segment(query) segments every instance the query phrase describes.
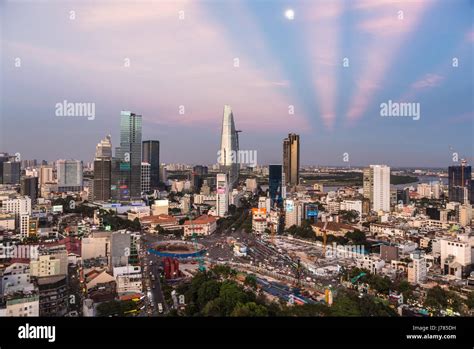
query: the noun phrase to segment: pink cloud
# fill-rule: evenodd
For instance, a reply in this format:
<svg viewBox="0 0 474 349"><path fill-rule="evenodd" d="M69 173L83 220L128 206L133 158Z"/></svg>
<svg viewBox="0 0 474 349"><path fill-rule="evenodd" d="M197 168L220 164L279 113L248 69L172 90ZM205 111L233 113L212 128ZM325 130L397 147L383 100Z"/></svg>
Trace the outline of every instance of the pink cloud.
<svg viewBox="0 0 474 349"><path fill-rule="evenodd" d="M354 3L354 8L362 12L364 19L359 23L358 27L361 32L369 35L370 41L369 46L364 46L362 56L365 52L366 58L363 67L359 74L359 83L351 99L346 115L349 122L352 123L361 118L371 103L375 93L382 84L393 59L403 44L408 38L410 33L414 30L429 5L429 2L404 2L372 0L368 0ZM399 19L399 11L403 11L403 19Z"/></svg>
<svg viewBox="0 0 474 349"><path fill-rule="evenodd" d="M312 78L315 89L317 104L319 107L320 116L326 128L331 129L334 127L336 116L337 94L337 72L342 64L342 59L340 56L340 39L341 15L344 9L344 4L340 1L335 1L331 2L316 2L308 9L306 18L312 19L307 24L307 46L310 50L310 55L309 59L311 64Z"/></svg>
<svg viewBox="0 0 474 349"><path fill-rule="evenodd" d="M421 89L430 88L434 87L439 86L444 78L443 76L435 74L426 74L422 79L418 80L410 86L414 89Z"/></svg>

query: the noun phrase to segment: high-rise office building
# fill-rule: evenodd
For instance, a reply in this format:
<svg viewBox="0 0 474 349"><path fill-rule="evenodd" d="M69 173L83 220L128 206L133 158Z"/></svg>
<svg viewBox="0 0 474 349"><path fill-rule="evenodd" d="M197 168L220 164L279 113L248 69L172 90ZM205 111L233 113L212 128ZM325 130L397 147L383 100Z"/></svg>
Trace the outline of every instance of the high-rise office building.
<svg viewBox="0 0 474 349"><path fill-rule="evenodd" d="M21 178L21 195L28 196L31 200L33 204L36 203L36 199L38 198L38 177L29 176L25 176Z"/></svg>
<svg viewBox="0 0 474 349"><path fill-rule="evenodd" d="M194 192L199 193L202 185L203 183L203 176L208 174L208 166L197 165L195 167L194 165L191 175L191 182L193 189Z"/></svg>
<svg viewBox="0 0 474 349"><path fill-rule="evenodd" d="M150 191L151 177L151 166L150 164L146 162L142 162L141 171L141 191L145 193Z"/></svg>
<svg viewBox="0 0 474 349"><path fill-rule="evenodd" d="M228 174L229 188L234 188L238 182L239 172L238 154L239 149L238 132L235 128L234 120L231 106L225 105L224 108L221 137L221 146L218 155L218 161L221 172Z"/></svg>
<svg viewBox="0 0 474 349"><path fill-rule="evenodd" d="M216 177L216 189L217 193L216 198L216 207L218 217L223 217L227 214L228 210L229 202L229 190L228 175L224 173L219 173Z"/></svg>
<svg viewBox="0 0 474 349"><path fill-rule="evenodd" d="M76 160L57 160L56 164L58 183L58 192L77 191L81 191L83 186L83 165L82 161Z"/></svg>
<svg viewBox="0 0 474 349"><path fill-rule="evenodd" d="M112 150L111 135L108 135L97 144L95 158L112 158Z"/></svg>
<svg viewBox="0 0 474 349"><path fill-rule="evenodd" d="M9 160L9 156L8 153L0 153L0 184L3 184L3 163Z"/></svg>
<svg viewBox="0 0 474 349"><path fill-rule="evenodd" d="M472 193L471 166L468 166L466 161L464 159L459 166L449 166L448 171L448 189L449 201L453 201L463 203L467 203L472 202Z"/></svg>
<svg viewBox="0 0 474 349"><path fill-rule="evenodd" d="M372 210L377 211L390 211L390 167L383 165L370 165L369 168L364 169L363 176L363 189L364 197L370 200Z"/></svg>
<svg viewBox="0 0 474 349"><path fill-rule="evenodd" d="M287 186L294 187L299 184L299 178L300 156L300 142L299 135L293 134L289 134L288 137L283 140L283 166L284 184Z"/></svg>
<svg viewBox="0 0 474 349"><path fill-rule="evenodd" d="M142 152L142 116L126 111L121 111L120 134L120 146L116 148L115 157L112 162L112 198L115 200L127 201L140 198L141 196L141 174Z"/></svg>
<svg viewBox="0 0 474 349"><path fill-rule="evenodd" d="M271 201L271 206L277 205L278 207L282 206L283 199L282 194L282 165L269 165L269 194Z"/></svg>
<svg viewBox="0 0 474 349"><path fill-rule="evenodd" d="M106 201L110 200L111 196L111 182L112 160L112 149L111 136L109 135L104 139L99 142L96 147L96 152L94 162L94 175L92 189L92 194L93 200L100 201Z"/></svg>
<svg viewBox="0 0 474 349"><path fill-rule="evenodd" d="M150 163L150 189L156 189L159 187L160 177L160 142L157 140L148 140L142 142L142 162Z"/></svg>
<svg viewBox="0 0 474 349"><path fill-rule="evenodd" d="M47 183L53 183L54 181L53 170L53 166L44 165L40 167L39 174L39 182L40 186L42 186Z"/></svg>
<svg viewBox="0 0 474 349"><path fill-rule="evenodd" d="M10 157L10 160L2 163L3 170L3 174L2 176L3 180L3 184L14 184L12 185L20 184L21 163L13 160L15 159Z"/></svg>

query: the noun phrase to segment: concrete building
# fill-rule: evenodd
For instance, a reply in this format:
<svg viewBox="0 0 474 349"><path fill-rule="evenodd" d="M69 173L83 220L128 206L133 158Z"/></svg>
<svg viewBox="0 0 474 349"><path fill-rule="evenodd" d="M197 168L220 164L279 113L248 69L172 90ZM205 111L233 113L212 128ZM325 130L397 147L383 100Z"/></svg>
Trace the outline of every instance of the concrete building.
<svg viewBox="0 0 474 349"><path fill-rule="evenodd" d="M140 266L124 266L122 267L116 267L113 269L113 273L116 280L116 289L119 296L130 293L142 293L143 284L142 281L142 272Z"/></svg>
<svg viewBox="0 0 474 349"><path fill-rule="evenodd" d="M398 248L397 246L387 245L381 245L380 248L380 258L385 261L387 262L391 262L393 260L398 260Z"/></svg>
<svg viewBox="0 0 474 349"><path fill-rule="evenodd" d="M440 239L441 265L443 273L447 275L452 275L458 278L460 278L468 272L473 262L472 259L472 250L470 238L467 236L461 236L456 239L452 238Z"/></svg>
<svg viewBox="0 0 474 349"><path fill-rule="evenodd" d="M154 204L151 207L152 211L152 215L157 216L162 214L167 215L168 215L169 205L169 201L168 199L164 199L162 200L155 200Z"/></svg>
<svg viewBox="0 0 474 349"><path fill-rule="evenodd" d="M364 169L363 176L363 189L364 197L369 199L371 203L371 207L373 211L381 211L390 212L390 167L383 165L370 165L369 168Z"/></svg>
<svg viewBox="0 0 474 349"><path fill-rule="evenodd" d="M426 279L427 272L426 261L425 257L419 253L415 253L411 255L412 261L408 266L408 282L413 284L417 284L424 283Z"/></svg>
<svg viewBox="0 0 474 349"><path fill-rule="evenodd" d="M6 308L4 314L8 317L37 317L40 315L39 306L39 295L24 295L6 300Z"/></svg>
<svg viewBox="0 0 474 349"><path fill-rule="evenodd" d="M142 162L141 167L141 189L142 193L145 193L150 191L151 185L150 186L151 180L151 167L150 163Z"/></svg>
<svg viewBox="0 0 474 349"><path fill-rule="evenodd" d="M90 236L82 238L81 255L82 259L85 260L96 258L110 258L110 242L111 232L94 232Z"/></svg>
<svg viewBox="0 0 474 349"><path fill-rule="evenodd" d="M39 316L56 316L60 317L65 315L67 311L68 290L67 285L67 277L64 275L53 276L39 277L37 281L39 294Z"/></svg>
<svg viewBox="0 0 474 349"><path fill-rule="evenodd" d="M283 184L290 187L294 187L299 184L300 153L300 140L299 135L293 134L289 134L288 137L283 140Z"/></svg>
<svg viewBox="0 0 474 349"><path fill-rule="evenodd" d="M290 199L286 199L284 204L285 214L285 228L287 229L293 225L300 226L304 212L303 211L303 205L299 202L295 200Z"/></svg>
<svg viewBox="0 0 474 349"><path fill-rule="evenodd" d="M229 187L228 176L223 173L219 173L216 177L216 190L217 194L216 201L216 209L218 217L224 217L228 214L229 198Z"/></svg>
<svg viewBox="0 0 474 349"><path fill-rule="evenodd" d="M40 254L38 258L30 261L30 272L31 276L40 277L52 276L59 275L67 275L68 261L68 254L65 248L58 247L45 250L40 250Z"/></svg>
<svg viewBox="0 0 474 349"><path fill-rule="evenodd" d="M268 227L267 215L267 211L266 208L258 208L256 209L252 209L252 230L257 234L263 234Z"/></svg>
<svg viewBox="0 0 474 349"><path fill-rule="evenodd" d="M77 192L83 190L83 165L82 161L76 160L61 160L56 161L56 167L58 183L58 192Z"/></svg>
<svg viewBox="0 0 474 349"><path fill-rule="evenodd" d="M206 236L214 233L217 227L217 220L215 217L208 215L202 215L192 220L188 220L184 222L184 236L191 236L194 234L201 236Z"/></svg>

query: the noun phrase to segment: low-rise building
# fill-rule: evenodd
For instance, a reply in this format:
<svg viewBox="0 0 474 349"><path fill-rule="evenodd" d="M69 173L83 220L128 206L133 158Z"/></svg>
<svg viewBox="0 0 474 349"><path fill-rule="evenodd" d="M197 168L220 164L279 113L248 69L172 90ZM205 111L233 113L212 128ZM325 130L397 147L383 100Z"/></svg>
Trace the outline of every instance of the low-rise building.
<svg viewBox="0 0 474 349"><path fill-rule="evenodd" d="M217 227L217 220L215 217L208 215L202 215L192 220L185 221L183 226L184 228L184 236L191 236L194 234L202 236L206 236L214 233Z"/></svg>

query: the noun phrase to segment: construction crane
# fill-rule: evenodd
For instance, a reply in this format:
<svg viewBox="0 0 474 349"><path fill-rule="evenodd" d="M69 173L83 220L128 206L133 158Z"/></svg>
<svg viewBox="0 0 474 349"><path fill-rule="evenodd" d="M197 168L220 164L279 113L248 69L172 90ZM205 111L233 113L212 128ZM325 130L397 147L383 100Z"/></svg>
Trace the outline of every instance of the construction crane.
<svg viewBox="0 0 474 349"><path fill-rule="evenodd" d="M202 272L206 271L205 264L202 255L197 255L196 259L197 259L199 267L198 268L199 271ZM197 234L194 232L193 231L192 238L192 239L195 251L198 252L199 250L199 246L197 242Z"/></svg>
<svg viewBox="0 0 474 349"><path fill-rule="evenodd" d="M350 279L351 283L354 284L362 277L366 275L366 273L365 272L361 272L361 273L354 277Z"/></svg>

